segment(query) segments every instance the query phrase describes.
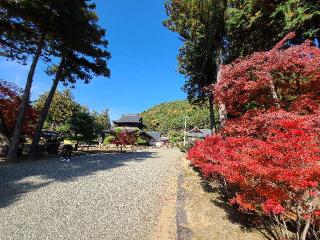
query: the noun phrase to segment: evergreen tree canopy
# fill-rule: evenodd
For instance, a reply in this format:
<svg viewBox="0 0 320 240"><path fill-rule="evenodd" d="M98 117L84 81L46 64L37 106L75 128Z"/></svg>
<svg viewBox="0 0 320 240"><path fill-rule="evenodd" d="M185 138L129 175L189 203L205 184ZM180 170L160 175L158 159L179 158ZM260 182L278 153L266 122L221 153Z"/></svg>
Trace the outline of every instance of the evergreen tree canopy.
<svg viewBox="0 0 320 240"><path fill-rule="evenodd" d="M70 90L65 90L61 92L57 91L54 96L53 100L50 107L46 121L46 129L55 131L57 126L61 125L62 124L72 117L76 109L80 107L80 105L79 104L75 102L74 97L71 93ZM36 108L39 112L43 107L44 105L48 95L48 91L38 97L34 104L35 110Z"/></svg>
<svg viewBox="0 0 320 240"><path fill-rule="evenodd" d="M203 1L195 0L170 0L165 3L167 11L168 19L164 21L164 25L170 30L178 33L183 42L183 46L180 48L178 58L179 66L177 70L187 78L183 89L188 95L188 100L192 102L197 102L207 100L207 95L203 89L203 88L215 82L217 73L216 58L220 55L219 51L222 44L221 28L219 24L223 25L224 1L208 0Z"/></svg>
<svg viewBox="0 0 320 240"><path fill-rule="evenodd" d="M241 1L230 0L226 16L226 32L228 39L228 62L236 58L244 56L257 51L264 51L269 49L273 46L289 32L294 31L302 43L303 38L309 38L311 39L320 37L320 5L318 0L295 0L281 1L273 0L263 1L259 0Z"/></svg>

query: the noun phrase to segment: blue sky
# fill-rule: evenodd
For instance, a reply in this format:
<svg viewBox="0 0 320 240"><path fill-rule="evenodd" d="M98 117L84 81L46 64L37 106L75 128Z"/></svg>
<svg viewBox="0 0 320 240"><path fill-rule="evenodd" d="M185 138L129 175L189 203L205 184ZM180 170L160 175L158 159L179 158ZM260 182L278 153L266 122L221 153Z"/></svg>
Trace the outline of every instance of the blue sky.
<svg viewBox="0 0 320 240"><path fill-rule="evenodd" d="M100 21L100 25L107 30L107 39L109 43L109 50L112 55L109 65L112 75L110 79L98 78L93 79L91 83L86 85L79 82L73 92L77 101L93 110L99 111L108 108L112 119L116 119L125 113L139 113L156 104L187 97L181 90L184 80L182 76L176 72L177 64L176 55L181 44L176 34L171 32L162 26L162 22L166 17L163 1L155 0L95 0ZM18 64L0 59L0 78L14 82L20 86L24 86L29 66L22 66ZM41 93L50 89L51 79L44 74L45 65L41 62L37 69L32 90L32 99L34 99ZM60 90L64 88L60 86Z"/></svg>

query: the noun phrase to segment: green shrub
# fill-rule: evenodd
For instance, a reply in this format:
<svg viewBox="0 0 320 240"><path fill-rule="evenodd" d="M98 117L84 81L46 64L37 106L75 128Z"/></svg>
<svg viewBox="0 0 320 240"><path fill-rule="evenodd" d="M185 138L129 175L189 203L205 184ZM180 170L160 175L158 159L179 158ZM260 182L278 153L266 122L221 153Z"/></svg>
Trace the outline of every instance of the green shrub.
<svg viewBox="0 0 320 240"><path fill-rule="evenodd" d="M144 139L140 137L137 139L137 145L144 146L148 145L148 142Z"/></svg>
<svg viewBox="0 0 320 240"><path fill-rule="evenodd" d="M172 130L171 132L170 130L168 134L169 142L173 144L178 144L179 142L183 142L184 138L183 133L182 131L178 131Z"/></svg>
<svg viewBox="0 0 320 240"><path fill-rule="evenodd" d="M178 146L178 147L181 152L185 152L184 153L189 151L193 146L193 144L188 143L184 146L182 145Z"/></svg>
<svg viewBox="0 0 320 240"><path fill-rule="evenodd" d="M104 140L103 143L105 145L107 145L111 143L114 138L115 137L111 135L107 135Z"/></svg>

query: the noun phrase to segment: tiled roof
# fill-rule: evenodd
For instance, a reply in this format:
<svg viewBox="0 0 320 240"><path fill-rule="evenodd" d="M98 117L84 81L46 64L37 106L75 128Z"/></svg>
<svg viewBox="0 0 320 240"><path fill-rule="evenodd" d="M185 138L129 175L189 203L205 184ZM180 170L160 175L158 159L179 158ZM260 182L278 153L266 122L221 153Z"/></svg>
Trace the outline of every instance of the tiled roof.
<svg viewBox="0 0 320 240"><path fill-rule="evenodd" d="M158 132L153 131L151 132L146 132L148 135L157 141L161 141L161 134Z"/></svg>
<svg viewBox="0 0 320 240"><path fill-rule="evenodd" d="M141 123L142 119L140 115L136 114L126 114L128 115L124 115L118 120L113 122L118 123Z"/></svg>
<svg viewBox="0 0 320 240"><path fill-rule="evenodd" d="M212 134L210 129L194 129L190 131L187 134L188 137L201 138L205 138L205 137L210 135Z"/></svg>

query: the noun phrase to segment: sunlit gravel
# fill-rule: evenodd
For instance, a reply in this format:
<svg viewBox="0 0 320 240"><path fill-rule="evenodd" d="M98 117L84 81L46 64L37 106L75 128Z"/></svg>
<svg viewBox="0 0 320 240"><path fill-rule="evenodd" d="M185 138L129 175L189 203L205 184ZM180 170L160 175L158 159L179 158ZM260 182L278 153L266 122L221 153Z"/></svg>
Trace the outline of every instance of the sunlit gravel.
<svg viewBox="0 0 320 240"><path fill-rule="evenodd" d="M44 239L49 240L70 239L135 239L139 240L150 239L161 206L162 198L165 193L168 181L177 174L177 165L179 153L175 150L154 150L154 151L117 154L109 154L77 157L68 164L57 159L27 163L14 164L0 167L0 239L7 240L15 239L22 240Z"/></svg>

